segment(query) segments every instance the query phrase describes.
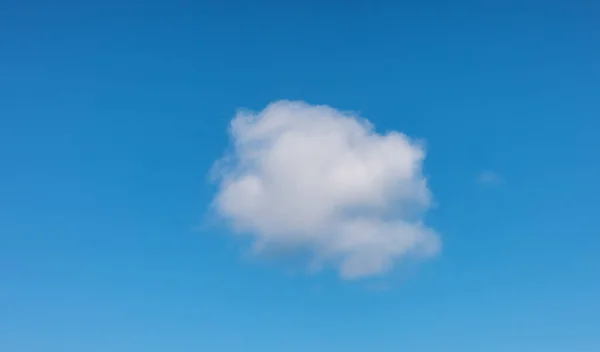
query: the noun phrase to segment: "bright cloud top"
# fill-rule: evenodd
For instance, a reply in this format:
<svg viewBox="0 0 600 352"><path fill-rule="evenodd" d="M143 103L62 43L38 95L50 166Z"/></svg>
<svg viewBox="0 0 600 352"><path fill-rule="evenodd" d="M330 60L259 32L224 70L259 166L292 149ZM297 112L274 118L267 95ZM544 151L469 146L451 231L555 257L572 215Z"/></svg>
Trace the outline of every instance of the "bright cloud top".
<svg viewBox="0 0 600 352"><path fill-rule="evenodd" d="M429 208L431 196L421 170L425 153L421 145L399 132L390 132L383 135L377 133L369 122L354 114L339 111L327 106L314 106L303 102L277 101L258 113L240 111L231 122L232 153L216 164L220 187L214 203L217 212L228 221L236 232L251 236L254 249L259 253L280 249L297 250L309 255L311 267L331 265L337 268L343 278L350 279L386 273L399 260L411 255L428 256L435 254L441 246L436 233L423 224L422 215Z"/></svg>

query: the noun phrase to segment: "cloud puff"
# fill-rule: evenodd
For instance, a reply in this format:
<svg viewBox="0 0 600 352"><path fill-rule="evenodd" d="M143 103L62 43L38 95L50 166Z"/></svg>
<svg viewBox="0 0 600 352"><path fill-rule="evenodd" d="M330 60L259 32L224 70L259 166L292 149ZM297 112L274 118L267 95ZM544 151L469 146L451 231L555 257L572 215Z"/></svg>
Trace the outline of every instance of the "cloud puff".
<svg viewBox="0 0 600 352"><path fill-rule="evenodd" d="M281 249L301 252L308 255L311 267L334 266L343 278L351 279L386 273L397 261L410 255L431 256L440 250L439 236L422 222L422 215L430 207L431 195L421 171L425 153L421 144L398 132L378 134L371 123L355 114L339 111L327 106L316 106L294 101L277 101L259 112L240 111L231 122L230 131L232 141L231 152L214 165L220 188L214 199L214 208L231 226L236 233L251 236L254 250L260 253Z"/></svg>
<svg viewBox="0 0 600 352"><path fill-rule="evenodd" d="M489 171L484 171L479 174L477 180L479 183L484 184L497 184L501 182L502 180L500 176L496 173L488 170Z"/></svg>

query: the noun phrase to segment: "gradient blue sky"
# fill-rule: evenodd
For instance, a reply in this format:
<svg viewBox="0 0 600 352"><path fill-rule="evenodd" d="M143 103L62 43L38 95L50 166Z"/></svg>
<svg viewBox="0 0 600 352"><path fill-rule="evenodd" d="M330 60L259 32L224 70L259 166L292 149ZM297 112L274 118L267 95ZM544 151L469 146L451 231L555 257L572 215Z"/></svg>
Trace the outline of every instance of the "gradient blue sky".
<svg viewBox="0 0 600 352"><path fill-rule="evenodd" d="M583 352L600 350L600 139L600 7L596 1L426 1L415 4L386 1L224 1L220 6L200 1L0 1L0 351L20 352L363 351ZM445 247L440 255L387 282L387 291L340 280L332 270L317 275L293 274L281 263L248 260L224 229L206 225L204 215L216 187L207 182L207 171L227 146L226 126L238 107L258 109L277 99L297 99L360 112L382 131L395 129L428 141L425 168L437 205L426 219L441 235ZM497 173L503 182L478 183L485 170Z"/></svg>

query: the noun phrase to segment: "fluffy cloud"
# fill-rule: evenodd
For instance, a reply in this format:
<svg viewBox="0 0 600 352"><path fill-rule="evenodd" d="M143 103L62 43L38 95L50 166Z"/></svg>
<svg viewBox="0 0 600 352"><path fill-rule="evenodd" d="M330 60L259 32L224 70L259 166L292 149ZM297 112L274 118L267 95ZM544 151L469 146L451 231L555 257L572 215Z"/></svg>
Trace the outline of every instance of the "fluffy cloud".
<svg viewBox="0 0 600 352"><path fill-rule="evenodd" d="M390 270L398 260L411 256L432 256L440 250L439 236L422 222L422 215L430 207L431 195L421 171L425 153L421 144L398 132L376 133L371 123L355 114L339 111L327 106L314 106L303 102L277 101L259 112L240 111L232 121L230 128L232 140L231 152L214 165L220 188L214 199L214 208L231 226L236 233L248 236L252 239L253 249L260 253L276 250L298 251L308 255L311 267L318 268L327 265L335 267L343 278L350 279L382 274Z"/></svg>

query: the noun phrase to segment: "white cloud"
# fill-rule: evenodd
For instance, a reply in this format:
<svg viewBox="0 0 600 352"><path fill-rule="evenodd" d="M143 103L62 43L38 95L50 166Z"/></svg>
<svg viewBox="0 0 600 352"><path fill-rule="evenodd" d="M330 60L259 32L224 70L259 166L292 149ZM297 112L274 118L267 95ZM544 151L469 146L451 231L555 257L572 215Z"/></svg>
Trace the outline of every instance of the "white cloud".
<svg viewBox="0 0 600 352"><path fill-rule="evenodd" d="M350 279L382 274L390 270L397 261L411 255L432 256L440 250L439 236L422 222L422 215L430 207L431 196L421 169L425 153L421 144L398 132L378 134L370 123L355 114L342 112L326 106L314 106L303 102L277 101L259 112L240 111L231 122L232 149L230 154L215 164L215 170L219 183L219 190L213 202L218 214L228 221L236 233L251 236L254 251L261 253L282 248L308 254L311 268L333 265L343 278Z"/></svg>
<svg viewBox="0 0 600 352"><path fill-rule="evenodd" d="M489 171L484 171L479 174L477 180L479 183L484 184L496 184L501 183L502 179L497 173L487 170Z"/></svg>

